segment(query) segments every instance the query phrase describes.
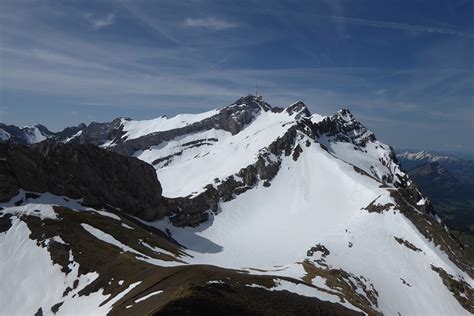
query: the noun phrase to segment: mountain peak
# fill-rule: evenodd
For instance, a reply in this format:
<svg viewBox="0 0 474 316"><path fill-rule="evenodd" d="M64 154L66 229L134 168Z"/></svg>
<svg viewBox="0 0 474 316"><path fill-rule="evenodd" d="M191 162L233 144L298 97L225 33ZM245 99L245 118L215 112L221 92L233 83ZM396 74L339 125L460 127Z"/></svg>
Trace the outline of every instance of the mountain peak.
<svg viewBox="0 0 474 316"><path fill-rule="evenodd" d="M307 117L311 116L311 113L304 102L300 101L297 101L286 108L286 112L290 115L292 115L295 113L297 113L296 117L297 119L301 117Z"/></svg>
<svg viewBox="0 0 474 316"><path fill-rule="evenodd" d="M239 106L246 105L250 107L252 109L262 110L267 111L272 109L272 106L266 102L265 102L261 96L248 95L243 97L242 97L235 101L231 106L235 106L235 105Z"/></svg>
<svg viewBox="0 0 474 316"><path fill-rule="evenodd" d="M343 119L343 120L347 122L354 121L355 119L353 115L347 107L343 107L343 108L339 110L336 114L338 116Z"/></svg>
<svg viewBox="0 0 474 316"><path fill-rule="evenodd" d="M376 139L375 135L362 124L358 121L355 118L348 108L344 107L333 115L322 120L318 125L318 132L333 137L337 140L355 144L355 145L363 147L369 142L377 140Z"/></svg>
<svg viewBox="0 0 474 316"><path fill-rule="evenodd" d="M399 156L407 160L416 161L436 162L441 161L445 161L458 162L461 160L460 159L443 155L439 155L425 150L421 151L405 151L399 154Z"/></svg>

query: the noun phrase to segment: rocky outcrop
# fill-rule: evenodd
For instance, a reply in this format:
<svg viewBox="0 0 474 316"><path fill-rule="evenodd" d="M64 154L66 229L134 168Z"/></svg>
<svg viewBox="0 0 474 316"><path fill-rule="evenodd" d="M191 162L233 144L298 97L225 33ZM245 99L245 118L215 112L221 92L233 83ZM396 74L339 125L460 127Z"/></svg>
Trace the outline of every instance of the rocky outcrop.
<svg viewBox="0 0 474 316"><path fill-rule="evenodd" d="M452 261L471 276L474 276L474 268L471 261L467 255L462 244L447 228L440 220L428 199L423 205L417 205L417 203L423 197L417 188L415 184L411 182L406 188L400 188L390 191L390 195L394 199L397 208L404 216L408 218L411 222L424 237L429 240L446 253L450 260Z"/></svg>
<svg viewBox="0 0 474 316"><path fill-rule="evenodd" d="M70 127L66 127L63 131L56 133L55 134L51 139L59 142L64 142L73 137L83 130L87 127L84 123L82 123L77 126Z"/></svg>
<svg viewBox="0 0 474 316"><path fill-rule="evenodd" d="M438 273L439 277L442 279L443 283L453 295L458 302L468 311L472 314L474 314L474 289L467 282L462 279L457 279L452 275L448 273L442 268L431 265L432 270Z"/></svg>
<svg viewBox="0 0 474 316"><path fill-rule="evenodd" d="M295 119L298 119L302 117L307 117L311 116L311 114L309 110L306 106L302 101L299 101L291 105L285 110L289 115L294 115L292 114L297 113L295 117Z"/></svg>
<svg viewBox="0 0 474 316"><path fill-rule="evenodd" d="M347 108L343 108L334 115L330 117L326 117L313 125L313 131L326 150L331 153L335 153L332 148L335 143L346 143L351 144L354 150L365 153L371 150L373 155L377 155L379 161L386 169L383 173L379 173L374 165L370 166L370 170L365 170L365 172L370 173L372 177L386 185L388 184L397 187L406 187L408 184L408 178L401 170L400 164L392 147L378 142L374 134L358 121L354 117ZM369 144L374 146L367 146Z"/></svg>
<svg viewBox="0 0 474 316"><path fill-rule="evenodd" d="M319 136L324 135L331 137L336 141L352 143L355 145L363 147L370 141L375 141L376 139L374 134L367 130L368 129L353 117L352 113L346 108L344 108L331 117L327 117L315 125L315 130Z"/></svg>
<svg viewBox="0 0 474 316"><path fill-rule="evenodd" d="M115 153L104 150L92 145L82 145L42 143L30 147L8 144L0 144L0 201L8 200L17 193L19 189L36 192L49 192L56 195L78 199L83 198L84 204L96 207L112 207L145 220L159 219L165 216L167 212L166 202L161 195L162 189L152 166L135 158L122 156Z"/></svg>
<svg viewBox="0 0 474 316"><path fill-rule="evenodd" d="M122 120L126 120L121 118L117 118L111 122L99 123L93 122L83 129L80 135L72 140L71 141L72 143L101 145L107 142L112 141L119 139L124 133L122 129Z"/></svg>

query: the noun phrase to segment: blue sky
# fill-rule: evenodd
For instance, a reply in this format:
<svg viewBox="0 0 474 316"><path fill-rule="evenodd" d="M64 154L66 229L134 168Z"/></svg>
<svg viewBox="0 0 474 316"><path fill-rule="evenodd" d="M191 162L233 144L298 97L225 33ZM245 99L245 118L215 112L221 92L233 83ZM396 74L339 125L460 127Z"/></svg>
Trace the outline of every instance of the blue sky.
<svg viewBox="0 0 474 316"><path fill-rule="evenodd" d="M266 101L275 106L286 106L301 99L316 113L330 115L345 105L383 141L397 147L419 148L474 153L473 101L474 91L474 2L470 0L390 1L342 1L334 0L312 1L183 1L156 1L134 0L94 1L0 0L0 63L1 77L0 122L21 125L40 123L55 131L81 122L108 121L119 116L141 119L157 117L163 114L194 113L229 104L242 95L253 93L256 78Z"/></svg>

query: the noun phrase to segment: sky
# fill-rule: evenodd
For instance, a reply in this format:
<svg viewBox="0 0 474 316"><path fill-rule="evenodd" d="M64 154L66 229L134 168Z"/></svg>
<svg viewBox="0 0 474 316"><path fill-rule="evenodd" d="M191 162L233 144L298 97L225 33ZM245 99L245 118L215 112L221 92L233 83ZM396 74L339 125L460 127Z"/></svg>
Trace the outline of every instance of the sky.
<svg viewBox="0 0 474 316"><path fill-rule="evenodd" d="M474 154L474 0L425 1L409 0L383 1L379 0L249 1L204 0L180 1L123 0L106 1L0 0L0 122L17 125L42 124L55 131L81 123L110 121L117 117L144 119L181 113L196 113L227 105L244 95L254 94L256 79L263 98L272 105L285 107L298 100L304 101L313 113L330 115L345 106L381 140L397 148L426 149Z"/></svg>

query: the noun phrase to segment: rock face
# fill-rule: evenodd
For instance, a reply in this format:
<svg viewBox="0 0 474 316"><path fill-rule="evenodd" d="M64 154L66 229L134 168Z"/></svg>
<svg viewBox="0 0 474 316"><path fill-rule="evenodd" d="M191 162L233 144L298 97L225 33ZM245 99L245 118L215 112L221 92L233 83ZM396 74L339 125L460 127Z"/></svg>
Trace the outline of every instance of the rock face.
<svg viewBox="0 0 474 316"><path fill-rule="evenodd" d="M96 147L92 145L81 145L42 143L30 147L8 144L0 144L0 200L4 201L9 199L21 189L36 192L49 192L56 195L74 198L83 198L84 203L95 207L110 206L121 210L126 213L148 220L162 218L167 212L166 203L161 195L162 189L152 166L135 158L122 156Z"/></svg>
<svg viewBox="0 0 474 316"><path fill-rule="evenodd" d="M86 127L82 128L82 131L80 135L71 142L75 143L84 144L89 144L100 145L108 141L113 140L120 137L124 134L121 128L122 118L117 118L111 122L99 123L93 122Z"/></svg>
<svg viewBox="0 0 474 316"><path fill-rule="evenodd" d="M364 127L361 123L356 120L352 114L347 108L343 108L334 115L330 117L327 117L318 124L316 131L321 135L323 134L334 137L338 141L354 143L355 145L364 147L367 143L367 142L376 140L375 135Z"/></svg>
<svg viewBox="0 0 474 316"><path fill-rule="evenodd" d="M313 130L320 142L326 148L332 149L333 144L350 144L357 151L361 153L377 152L379 162L391 172L380 174L374 170L374 166L370 166L370 170L369 174L385 183L392 184L396 187L406 187L408 179L401 170L399 162L392 147L378 142L374 134L370 131L362 124L354 118L352 114L347 108L343 108L333 115L325 118L313 126Z"/></svg>

